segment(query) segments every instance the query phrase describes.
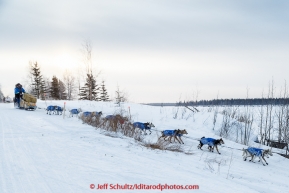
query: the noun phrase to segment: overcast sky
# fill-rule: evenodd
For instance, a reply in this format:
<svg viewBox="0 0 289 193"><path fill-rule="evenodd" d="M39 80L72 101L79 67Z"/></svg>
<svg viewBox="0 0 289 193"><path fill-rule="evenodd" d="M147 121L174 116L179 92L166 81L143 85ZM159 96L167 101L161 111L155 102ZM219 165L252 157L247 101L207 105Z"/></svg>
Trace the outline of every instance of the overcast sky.
<svg viewBox="0 0 289 193"><path fill-rule="evenodd" d="M198 93L198 99L226 98L246 98L248 89L250 98L261 97L262 91L267 92L269 82L273 79L277 91L289 77L289 0L274 1L258 0L227 1L185 0L88 0L0 0L0 84L5 95L13 96L13 90L16 83L24 81L28 71L29 61L37 61L41 68L43 76L51 78L54 74L61 79L65 69L70 69L76 74L78 67L83 65L81 48L84 41L89 40L93 47L92 52L93 56L92 61L95 69L102 72L98 80L105 79L110 96L114 96L117 85L128 93L131 102L174 102L178 100L189 100L195 98Z"/></svg>

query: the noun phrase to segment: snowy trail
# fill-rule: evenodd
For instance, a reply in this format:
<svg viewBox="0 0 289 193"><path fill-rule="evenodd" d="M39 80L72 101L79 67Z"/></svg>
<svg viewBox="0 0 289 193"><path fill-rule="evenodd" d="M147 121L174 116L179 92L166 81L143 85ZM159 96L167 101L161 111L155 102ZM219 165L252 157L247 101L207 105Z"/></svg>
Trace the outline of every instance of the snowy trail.
<svg viewBox="0 0 289 193"><path fill-rule="evenodd" d="M33 113L14 109L10 108L4 112L0 111L0 115L2 135L2 148L3 152L4 158L1 162L2 162L2 177L3 181L1 183L3 188L3 192L39 192L38 188L40 185L43 192L52 192L52 191L42 173L42 172L35 163L35 159L34 155L38 154L38 149L36 144L40 144L41 142L40 133L35 126L33 122L28 120L26 117L32 116L26 113ZM35 182L35 176L38 179Z"/></svg>
<svg viewBox="0 0 289 193"><path fill-rule="evenodd" d="M116 184L149 184L153 185L164 184L191 185L199 185L200 190L181 190L181 192L234 192L238 193L247 192L251 193L260 192L286 192L289 188L287 184L289 177L284 168L288 166L288 160L275 154L268 160L269 166L263 166L257 163L244 162L241 157L239 149L243 146L226 140L226 146L234 149L219 147L221 155L208 152L205 147L203 151L197 150L198 141L194 138L209 134L199 129L187 127L188 123L179 123L165 122L166 126L188 128L189 133L188 138L183 138L185 143L184 148L191 149L192 154L188 155L181 153L148 149L138 144L133 140L125 137L113 137L102 130L83 124L76 118L65 118L55 115L47 115L42 108L32 112L23 110L14 109L12 104L0 104L0 193L27 193L100 192L160 192L160 190L102 190L90 189L90 184L103 184L107 183ZM156 141L158 134L154 130L152 134L145 137L152 141ZM162 129L162 117L158 123L155 119L153 124L158 125L157 129ZM107 106L101 106L97 109L107 109L106 115L112 112ZM139 106L139 113L144 109L151 114L148 107ZM180 192L177 190L163 190L163 192ZM220 167L216 161L223 161ZM232 164L229 163L232 155Z"/></svg>
<svg viewBox="0 0 289 193"><path fill-rule="evenodd" d="M50 123L44 119L38 117L39 114L44 112L33 112L15 109L14 109L6 104L0 111L1 131L2 135L1 140L1 148L0 152L4 159L1 159L1 179L0 187L3 189L0 192L50 192L62 192L67 189L71 192L77 192L70 188L69 175L65 172L58 172L63 170L61 167L55 168L55 165L66 165L73 150L68 149L66 152L66 157L61 156L62 152L66 150L65 138L61 138L66 131L59 125L56 129L55 125ZM53 129L58 131L59 133L51 138L47 137ZM68 184L63 191L63 183ZM61 162L56 162L54 161L61 158Z"/></svg>

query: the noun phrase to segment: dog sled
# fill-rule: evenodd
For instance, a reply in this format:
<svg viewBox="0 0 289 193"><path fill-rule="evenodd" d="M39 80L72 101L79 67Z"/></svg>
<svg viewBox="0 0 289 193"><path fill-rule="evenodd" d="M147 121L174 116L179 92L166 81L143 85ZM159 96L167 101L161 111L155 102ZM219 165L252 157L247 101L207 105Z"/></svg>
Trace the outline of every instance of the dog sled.
<svg viewBox="0 0 289 193"><path fill-rule="evenodd" d="M31 95L32 94L24 93L22 97L20 99L20 104L19 109L31 110L32 111L36 110L37 106L36 107L37 98ZM18 105L18 103L16 102L14 104L16 108Z"/></svg>

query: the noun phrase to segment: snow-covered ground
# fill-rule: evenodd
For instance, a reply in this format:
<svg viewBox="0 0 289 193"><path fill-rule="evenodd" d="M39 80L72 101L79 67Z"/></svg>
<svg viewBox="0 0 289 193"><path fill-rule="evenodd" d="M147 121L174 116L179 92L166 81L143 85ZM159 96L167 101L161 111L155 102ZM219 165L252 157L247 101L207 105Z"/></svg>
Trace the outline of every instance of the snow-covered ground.
<svg viewBox="0 0 289 193"><path fill-rule="evenodd" d="M219 138L213 131L213 113L204 108L199 112L194 114L188 110L179 109L178 117L173 118L178 109L174 107L156 107L130 103L121 105L121 108L112 103L108 103L84 101L66 101L66 109L81 108L85 111L102 111L104 116L121 110L129 113L134 121L151 122L156 126L150 135L145 136L145 141L156 142L161 130L170 129L186 129L188 133L187 137L183 137L184 144L182 153L149 149L133 139L119 135L115 136L104 131L82 123L80 119L75 117L69 118L67 110L65 116L55 115L47 115L44 109L47 105L56 104L63 106L63 101L38 101L37 104L40 109L29 111L14 109L13 104L0 104L0 193L25 193L108 192L162 192L158 190L111 190L110 185L140 184L149 185L199 185L199 190L163 190L163 192L218 192L251 193L264 192L268 193L279 192L289 192L289 174L288 170L289 160L275 153L268 161L269 165L264 167L261 163L243 162L241 149L245 146L226 139L224 145L219 147L220 154L208 152L205 145L202 151L197 149L198 141L202 136ZM108 188L100 190L96 189L100 185L108 184ZM220 127L220 121L217 121L216 129ZM95 189L91 184L96 185Z"/></svg>

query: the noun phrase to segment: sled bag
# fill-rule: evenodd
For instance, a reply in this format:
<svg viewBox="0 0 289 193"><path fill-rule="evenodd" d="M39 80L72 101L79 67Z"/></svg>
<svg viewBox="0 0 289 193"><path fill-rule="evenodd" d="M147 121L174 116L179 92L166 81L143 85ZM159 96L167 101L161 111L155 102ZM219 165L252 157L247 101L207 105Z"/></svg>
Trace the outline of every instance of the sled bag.
<svg viewBox="0 0 289 193"><path fill-rule="evenodd" d="M23 98L26 102L35 103L37 102L37 98L31 95L32 94L24 93L23 96Z"/></svg>

